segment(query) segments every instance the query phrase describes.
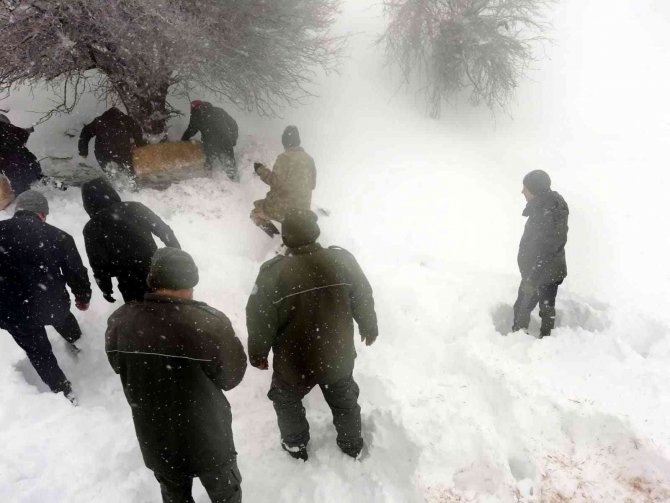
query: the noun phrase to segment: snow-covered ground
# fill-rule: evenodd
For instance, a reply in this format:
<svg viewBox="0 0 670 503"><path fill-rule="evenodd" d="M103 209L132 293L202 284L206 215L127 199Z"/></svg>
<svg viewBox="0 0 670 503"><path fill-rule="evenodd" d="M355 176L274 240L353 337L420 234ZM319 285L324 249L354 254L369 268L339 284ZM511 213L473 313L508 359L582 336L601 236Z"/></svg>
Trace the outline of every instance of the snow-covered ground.
<svg viewBox="0 0 670 503"><path fill-rule="evenodd" d="M319 99L279 120L265 120L237 113L242 135L239 151L242 180L238 186L224 179L192 180L163 191L124 192L123 197L145 202L168 221L202 270L196 296L228 314L240 338L246 340L244 307L260 265L274 247L247 219L251 205L266 189L251 173L253 160L271 162L279 151L281 129L290 122L299 126L305 148L315 157L319 176L315 204L332 210L322 221L322 243L343 245L356 255L375 289L381 335L374 347L360 347L355 374L360 385L367 456L357 463L338 452L328 409L317 390L305 400L313 436L308 464L293 460L280 450L274 412L266 395L271 374L250 368L241 386L228 393L246 502L670 501L670 314L665 307L670 296L670 236L663 229L668 213L666 195L670 175L665 167L670 135L667 63L670 52L670 7L663 0L567 0L556 7L555 43L531 80L519 90L513 119L454 104L440 122L426 119L418 102L399 91L374 42L382 27L378 2L346 1L340 27L353 35L342 73L323 78ZM90 311L76 314L85 333L80 361L70 358L57 334L50 332L55 352L80 397L80 408L47 392L10 336L0 337L0 500L16 502L158 502L158 485L142 463L127 403L103 352L106 319L114 309L95 291ZM559 326L548 340L520 334L507 336L518 279L514 257L524 222L520 180L529 169L545 168L571 207L568 261L570 275L558 295ZM84 103L69 117L54 119L37 130L29 144L38 157L76 154L75 140L61 134L93 118L94 106ZM49 221L72 234L83 253L81 231L87 219L76 188L63 192L47 189L52 209ZM16 124L25 125L38 117L25 111L46 109L47 99L20 92L2 104ZM172 123L171 135L179 136L186 119ZM200 484L195 485L196 502L208 501Z"/></svg>

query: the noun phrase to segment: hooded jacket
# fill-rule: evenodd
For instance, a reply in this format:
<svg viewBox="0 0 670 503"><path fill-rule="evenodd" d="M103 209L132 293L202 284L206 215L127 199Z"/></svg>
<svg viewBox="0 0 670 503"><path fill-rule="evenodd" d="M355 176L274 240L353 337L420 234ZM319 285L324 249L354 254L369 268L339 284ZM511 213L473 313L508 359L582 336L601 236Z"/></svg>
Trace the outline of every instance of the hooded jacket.
<svg viewBox="0 0 670 503"><path fill-rule="evenodd" d="M70 235L40 220L36 214L19 210L11 219L0 221L0 322L16 325L43 326L56 324L64 319L70 312L70 296L66 289L66 285L70 288L76 299L84 303L90 302L91 290L87 270L84 266L73 239Z"/></svg>
<svg viewBox="0 0 670 503"><path fill-rule="evenodd" d="M302 147L297 146L288 148L278 156L272 170L264 166L258 168L258 174L263 182L269 185L270 189L265 198L263 205L263 212L272 219L281 222L289 209L303 209L310 210L312 193L316 185L316 170L313 158L306 153Z"/></svg>
<svg viewBox="0 0 670 503"><path fill-rule="evenodd" d="M523 216L528 217L519 247L518 258L518 265L523 279L534 285L542 285L562 282L567 275L567 268L565 254L565 246L567 241L569 209L567 204L561 195L554 191L547 191L539 194L529 202L523 212Z"/></svg>
<svg viewBox="0 0 670 503"><path fill-rule="evenodd" d="M78 146L80 155L87 156L89 143L92 138L96 137L94 150L97 161L102 165L111 161L128 166L132 165L131 149L135 146L141 146L146 144L143 139L141 129L136 121L113 106L105 112L83 128L81 132Z"/></svg>
<svg viewBox="0 0 670 503"><path fill-rule="evenodd" d="M231 152L237 142L238 136L238 126L235 120L222 108L216 107L207 102L204 102L192 110L189 124L182 137L182 141L187 141L200 131L202 144L206 152Z"/></svg>
<svg viewBox="0 0 670 503"><path fill-rule="evenodd" d="M138 202L122 202L120 196L106 180L100 178L85 183L82 187L82 196L84 208L91 218L83 230L86 250L95 280L103 293L111 295L113 290L111 277L138 275L147 276L153 255L157 249L153 236L157 236L167 246L180 249L180 244L169 226L158 216L146 206Z"/></svg>
<svg viewBox="0 0 670 503"><path fill-rule="evenodd" d="M43 177L41 167L35 155L26 147L26 143L33 129L26 129L15 126L7 122L0 122L0 173L5 175L9 179L14 194L18 195L29 189L31 184Z"/></svg>
<svg viewBox="0 0 670 503"><path fill-rule="evenodd" d="M229 403L221 390L230 390L240 383L246 370L247 360L241 343L235 334L228 318L222 313L201 302L147 293L145 301L126 304L110 316L106 336L106 351L111 366L120 377L126 397L131 408L135 429L145 464L156 473L195 476L199 473L216 471L235 461L236 455L231 426L231 412Z"/></svg>
<svg viewBox="0 0 670 503"><path fill-rule="evenodd" d="M372 288L354 257L344 249L333 247L325 249L315 242L290 249L288 256L278 256L262 265L253 290L246 307L249 359L256 366L272 349L274 353L273 368L285 383L305 385L329 384L351 375L355 357L353 320L357 322L360 334L367 338L376 338L378 331Z"/></svg>

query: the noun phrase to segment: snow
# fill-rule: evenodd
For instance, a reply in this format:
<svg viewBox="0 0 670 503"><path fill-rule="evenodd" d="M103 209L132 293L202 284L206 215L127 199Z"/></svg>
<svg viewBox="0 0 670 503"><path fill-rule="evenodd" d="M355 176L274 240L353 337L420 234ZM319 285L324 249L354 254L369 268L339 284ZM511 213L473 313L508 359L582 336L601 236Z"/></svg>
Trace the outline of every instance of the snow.
<svg viewBox="0 0 670 503"><path fill-rule="evenodd" d="M668 59L670 7L658 0L569 0L556 7L556 42L529 81L519 89L513 119L454 103L440 122L427 119L413 93L401 92L374 41L383 26L377 2L345 1L341 27L353 34L342 72L323 79L319 98L279 120L263 120L231 110L240 122L241 184L232 184L223 177L187 181L163 191L122 192L123 198L145 202L169 223L202 272L195 296L224 311L245 343L244 307L261 263L273 254L274 245L247 219L254 200L263 196L265 188L253 175L252 161L271 163L280 150L280 132L288 122L299 126L305 149L316 158L319 179L314 204L332 211L321 219L322 243L342 245L356 255L375 289L381 336L371 348L357 342L356 378L360 386L366 456L358 463L339 453L329 412L318 390L305 399L312 437L308 464L291 459L280 449L275 414L266 395L271 374L249 368L241 386L226 394L231 403L245 502L418 502L670 501L670 315L665 308L670 290L670 274L666 268L670 239L664 229L669 174L662 164L669 147L667 72L659 63ZM159 486L142 463L127 403L103 352L106 318L120 304L108 305L96 289L89 312L75 312L83 328L82 353L76 361L57 334L48 329L56 354L79 396L81 405L74 409L65 398L47 393L22 353L7 334L0 338L0 500L16 502L158 502ZM519 279L514 258L523 226L521 177L535 167L547 170L571 207L568 253L569 277L558 293L558 326L551 338L541 340L520 333L506 336ZM29 144L38 157L72 155L76 166L76 140L62 135L94 117L94 104L86 101L71 116L52 120L37 129ZM46 188L51 207L50 222L72 234L83 254L82 228L87 219L76 187L63 192ZM47 109L47 98L25 92L7 99L10 119L25 126L39 117L26 111ZM186 117L171 124L170 135L176 138L187 124ZM196 482L195 501L209 501ZM539 332L535 314L530 334Z"/></svg>

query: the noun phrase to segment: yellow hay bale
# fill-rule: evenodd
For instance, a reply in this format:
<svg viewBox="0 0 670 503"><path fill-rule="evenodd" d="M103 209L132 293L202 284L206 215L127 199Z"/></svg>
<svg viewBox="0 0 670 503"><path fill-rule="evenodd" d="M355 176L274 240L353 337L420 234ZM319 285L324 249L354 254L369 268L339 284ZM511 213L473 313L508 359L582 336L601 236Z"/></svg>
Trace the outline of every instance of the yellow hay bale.
<svg viewBox="0 0 670 503"><path fill-rule="evenodd" d="M14 193L13 193L9 179L4 175L0 174L0 210L4 209L11 204L14 198Z"/></svg>
<svg viewBox="0 0 670 503"><path fill-rule="evenodd" d="M179 172L200 171L204 169L205 163L205 158L203 149L201 143L183 142L174 142L170 143L163 143L134 148L132 152L132 160L135 173L138 177L169 172Z"/></svg>

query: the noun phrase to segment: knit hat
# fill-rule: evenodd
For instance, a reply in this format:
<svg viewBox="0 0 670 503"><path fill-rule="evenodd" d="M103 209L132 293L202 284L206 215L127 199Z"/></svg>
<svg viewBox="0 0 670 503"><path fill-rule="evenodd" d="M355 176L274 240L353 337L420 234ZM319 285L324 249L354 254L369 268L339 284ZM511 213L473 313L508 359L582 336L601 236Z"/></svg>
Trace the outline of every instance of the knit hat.
<svg viewBox="0 0 670 503"><path fill-rule="evenodd" d="M41 193L33 190L29 190L20 194L16 199L15 212L22 211L36 213L49 214L49 209L47 198Z"/></svg>
<svg viewBox="0 0 670 503"><path fill-rule="evenodd" d="M296 147L300 145L301 141L300 137L299 132L296 126L290 125L285 128L282 137L282 145L286 148Z"/></svg>
<svg viewBox="0 0 670 503"><path fill-rule="evenodd" d="M294 248L314 243L320 235L320 229L317 223L317 215L309 210L291 209L286 214L282 224L282 239L285 245L290 248Z"/></svg>
<svg viewBox="0 0 670 503"><path fill-rule="evenodd" d="M551 180L549 176L545 171L539 170L535 170L528 173L523 180L523 184L531 194L537 195L551 191Z"/></svg>
<svg viewBox="0 0 670 503"><path fill-rule="evenodd" d="M150 271L147 279L147 283L149 287L155 290L159 289L178 290L193 288L199 281L198 269L192 257L186 252L176 248L166 247L157 250L152 259Z"/></svg>
<svg viewBox="0 0 670 503"><path fill-rule="evenodd" d="M192 101L191 102L191 109L195 110L205 103L207 103L201 100L194 100Z"/></svg>

